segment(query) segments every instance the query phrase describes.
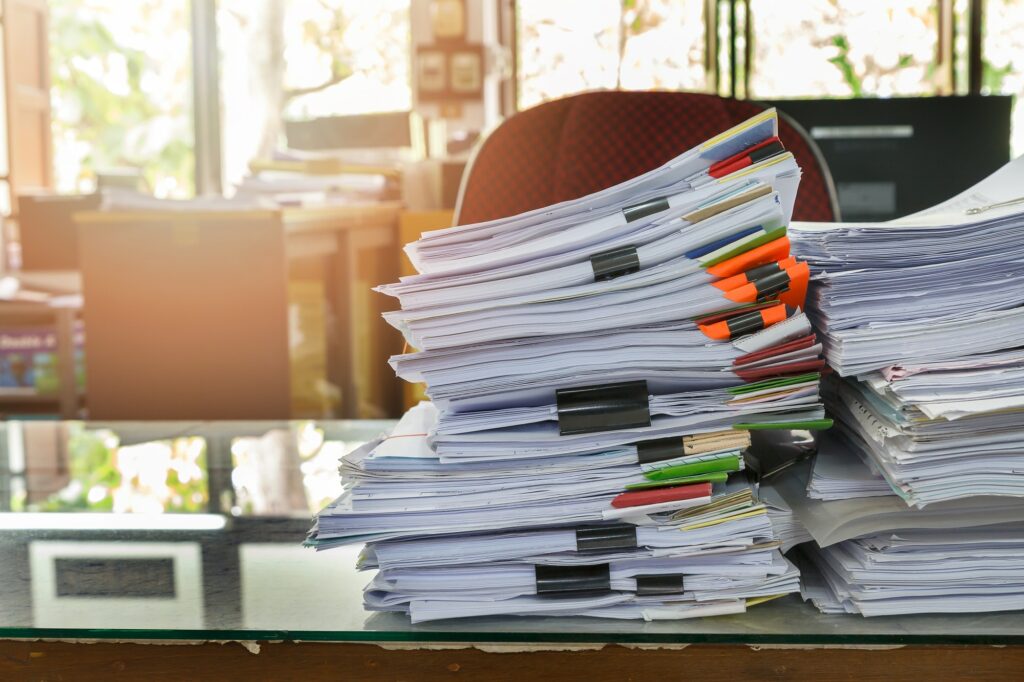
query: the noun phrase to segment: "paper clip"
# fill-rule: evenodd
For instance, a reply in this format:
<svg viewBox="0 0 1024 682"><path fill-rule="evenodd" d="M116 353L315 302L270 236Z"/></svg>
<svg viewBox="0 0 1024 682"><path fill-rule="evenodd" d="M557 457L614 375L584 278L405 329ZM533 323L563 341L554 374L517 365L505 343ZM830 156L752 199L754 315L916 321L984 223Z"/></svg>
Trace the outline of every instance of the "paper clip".
<svg viewBox="0 0 1024 682"><path fill-rule="evenodd" d="M1013 199L982 206L970 208L965 210L965 214L970 215L976 215L992 209L1015 205L1024 203L1024 197L1020 197Z"/></svg>

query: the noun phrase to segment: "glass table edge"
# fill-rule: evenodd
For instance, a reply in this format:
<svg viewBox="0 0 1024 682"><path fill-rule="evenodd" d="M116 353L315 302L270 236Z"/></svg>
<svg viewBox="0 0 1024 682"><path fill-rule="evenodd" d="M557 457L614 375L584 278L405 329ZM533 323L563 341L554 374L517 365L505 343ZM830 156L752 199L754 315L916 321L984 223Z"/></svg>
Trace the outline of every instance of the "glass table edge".
<svg viewBox="0 0 1024 682"><path fill-rule="evenodd" d="M404 633L300 630L183 630L48 628L0 628L0 640L143 640L220 642L225 641L262 641L361 643L400 643L535 644L653 644L806 645L821 646L856 645L964 645L989 646L1024 645L1024 634L926 634L810 634L804 635L778 634L702 633L607 633L598 637L591 633L539 633L437 632L424 631Z"/></svg>

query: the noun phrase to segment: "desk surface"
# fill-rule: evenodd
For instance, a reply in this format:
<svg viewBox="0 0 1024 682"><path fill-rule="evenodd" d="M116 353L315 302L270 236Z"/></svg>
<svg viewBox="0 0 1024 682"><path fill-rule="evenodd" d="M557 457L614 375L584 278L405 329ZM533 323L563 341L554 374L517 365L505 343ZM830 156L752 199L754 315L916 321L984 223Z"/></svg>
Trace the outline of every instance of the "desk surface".
<svg viewBox="0 0 1024 682"><path fill-rule="evenodd" d="M343 230L387 225L397 220L402 204L396 201L327 204L307 207L251 208L241 207L237 210L149 210L85 211L74 214L75 222L84 225L99 225L124 223L167 222L231 222L264 218L270 215L279 215L287 231L292 232Z"/></svg>
<svg viewBox="0 0 1024 682"><path fill-rule="evenodd" d="M330 422L222 422L8 423L0 426L0 504L7 513L0 513L0 637L196 640L272 640L378 642L599 643L651 644L724 643L811 645L982 644L1024 644L1024 613L866 618L855 616L824 616L794 596L753 607L746 615L682 621L641 622L575 618L482 618L413 625L401 614L364 612L360 592L370 576L354 570L358 546L316 553L300 546L317 495L337 494L323 488L337 455L387 428L389 422ZM110 466L121 466L120 494L125 492L125 466L143 454L158 460L197 447L195 438L203 439L202 454L193 458L207 487L205 500L193 513L156 515L58 511L74 508L73 495L104 485L91 475ZM255 509L242 498L288 478L293 463L292 478L305 486L306 499L273 509ZM251 452L278 465L253 467ZM144 487L134 478L134 494L141 495ZM164 448L147 454L138 447ZM150 488L159 488L162 481L149 481Z"/></svg>

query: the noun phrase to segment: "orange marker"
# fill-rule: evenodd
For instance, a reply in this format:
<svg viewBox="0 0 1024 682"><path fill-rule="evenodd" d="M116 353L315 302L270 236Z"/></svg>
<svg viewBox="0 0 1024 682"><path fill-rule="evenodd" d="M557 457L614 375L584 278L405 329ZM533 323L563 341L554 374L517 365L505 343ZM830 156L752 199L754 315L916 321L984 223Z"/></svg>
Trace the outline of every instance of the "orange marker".
<svg viewBox="0 0 1024 682"><path fill-rule="evenodd" d="M737 315L721 321L699 326L700 330L707 336L715 340L723 341L728 340L766 328L788 318L795 310L784 304L774 306Z"/></svg>
<svg viewBox="0 0 1024 682"><path fill-rule="evenodd" d="M786 259L790 252L790 245L788 237L784 236L777 239L747 251L715 265L707 268L707 272L717 277L730 277L755 267Z"/></svg>

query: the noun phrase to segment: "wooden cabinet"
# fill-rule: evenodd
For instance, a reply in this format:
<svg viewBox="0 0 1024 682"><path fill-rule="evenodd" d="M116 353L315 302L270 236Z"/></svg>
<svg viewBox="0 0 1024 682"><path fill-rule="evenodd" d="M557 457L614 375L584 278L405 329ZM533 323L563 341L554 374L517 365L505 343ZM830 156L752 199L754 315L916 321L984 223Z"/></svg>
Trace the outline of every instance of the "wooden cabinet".
<svg viewBox="0 0 1024 682"><path fill-rule="evenodd" d="M394 280L398 272L397 204L373 204L305 209L198 212L89 212L78 215L86 340L85 354L89 415L95 419L275 419L318 416L295 409L296 395L310 389L309 382L332 383L339 391L335 414L346 417L373 418L396 416L400 410L399 385L386 360L401 349L400 335L379 318L389 301L370 290L379 283ZM301 342L296 297L315 308L317 296L321 296L325 323L317 333L326 336L321 377L307 371L297 382L293 352ZM307 344L302 366L317 369L316 346Z"/></svg>

